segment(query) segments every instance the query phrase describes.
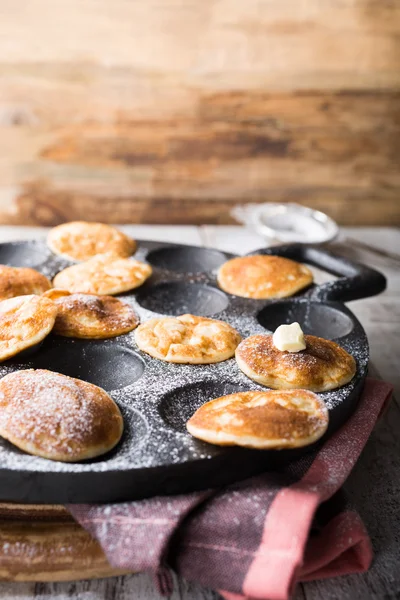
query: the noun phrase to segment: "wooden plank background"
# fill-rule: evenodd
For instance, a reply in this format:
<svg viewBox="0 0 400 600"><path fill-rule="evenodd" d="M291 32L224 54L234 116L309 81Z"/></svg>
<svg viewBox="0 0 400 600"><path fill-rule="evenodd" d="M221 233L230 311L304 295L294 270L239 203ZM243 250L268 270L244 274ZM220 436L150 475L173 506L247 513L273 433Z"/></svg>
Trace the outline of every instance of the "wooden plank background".
<svg viewBox="0 0 400 600"><path fill-rule="evenodd" d="M229 211L236 202L295 201L322 209L344 224L400 224L400 2L393 0L155 0L137 2L125 0L1 0L0 5L0 223L51 225L74 218L124 223L232 223Z"/></svg>

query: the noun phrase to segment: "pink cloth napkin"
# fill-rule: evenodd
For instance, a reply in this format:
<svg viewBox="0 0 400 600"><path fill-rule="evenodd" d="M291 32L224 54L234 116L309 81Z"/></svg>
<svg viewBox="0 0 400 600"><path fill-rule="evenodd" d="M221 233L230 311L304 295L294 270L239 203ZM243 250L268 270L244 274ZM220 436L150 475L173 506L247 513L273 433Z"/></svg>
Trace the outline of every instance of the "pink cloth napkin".
<svg viewBox="0 0 400 600"><path fill-rule="evenodd" d="M157 497L140 501L107 505L73 505L67 506L74 518L98 540L112 566L135 571L153 571L157 576L160 589L166 593L171 591L170 567L185 578L219 590L229 600L246 597L254 599L285 600L290 597L296 582L366 571L372 562L372 549L368 535L358 513L346 504L345 496L340 489L360 455L376 422L390 398L392 386L377 380L367 379L365 389L355 412L343 427L339 430L320 448L278 472L269 472L226 488L175 496Z"/></svg>

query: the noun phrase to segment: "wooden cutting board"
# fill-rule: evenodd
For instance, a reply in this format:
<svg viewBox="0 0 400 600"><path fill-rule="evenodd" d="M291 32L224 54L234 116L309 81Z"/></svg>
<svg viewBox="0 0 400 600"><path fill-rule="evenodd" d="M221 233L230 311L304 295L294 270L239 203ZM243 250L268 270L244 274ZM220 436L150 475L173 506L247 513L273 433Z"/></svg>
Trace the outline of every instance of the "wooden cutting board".
<svg viewBox="0 0 400 600"><path fill-rule="evenodd" d="M28 505L5 503L0 505L0 581L63 581L107 577L126 573L126 571L110 567L100 545L81 527L74 521L66 509L60 505Z"/></svg>

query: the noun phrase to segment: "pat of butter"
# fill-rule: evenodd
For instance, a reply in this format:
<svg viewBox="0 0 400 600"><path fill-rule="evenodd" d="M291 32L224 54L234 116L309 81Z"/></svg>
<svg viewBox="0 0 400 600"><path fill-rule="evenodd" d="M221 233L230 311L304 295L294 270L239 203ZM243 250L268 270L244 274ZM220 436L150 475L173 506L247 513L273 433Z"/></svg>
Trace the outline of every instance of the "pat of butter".
<svg viewBox="0 0 400 600"><path fill-rule="evenodd" d="M298 352L306 348L304 334L298 322L295 322L289 325L282 325L277 328L273 335L273 343L278 350L292 352Z"/></svg>

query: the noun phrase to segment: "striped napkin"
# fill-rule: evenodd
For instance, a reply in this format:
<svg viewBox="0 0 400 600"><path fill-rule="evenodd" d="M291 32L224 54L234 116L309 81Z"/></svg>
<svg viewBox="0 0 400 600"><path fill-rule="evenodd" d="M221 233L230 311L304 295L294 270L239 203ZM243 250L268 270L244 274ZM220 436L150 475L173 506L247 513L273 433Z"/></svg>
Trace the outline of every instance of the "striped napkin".
<svg viewBox="0 0 400 600"><path fill-rule="evenodd" d="M341 488L361 453L376 422L390 398L393 387L379 380L367 379L362 397L354 414L321 448L277 472L269 472L226 488L175 496L157 497L139 501L106 505L69 505L68 509L76 520L98 540L112 566L133 571L150 571L156 574L161 592L171 593L170 568L185 578L218 590L229 600L236 600L240 597L274 600L289 599L297 582L366 571L373 557L369 536L356 510L348 505Z"/></svg>

